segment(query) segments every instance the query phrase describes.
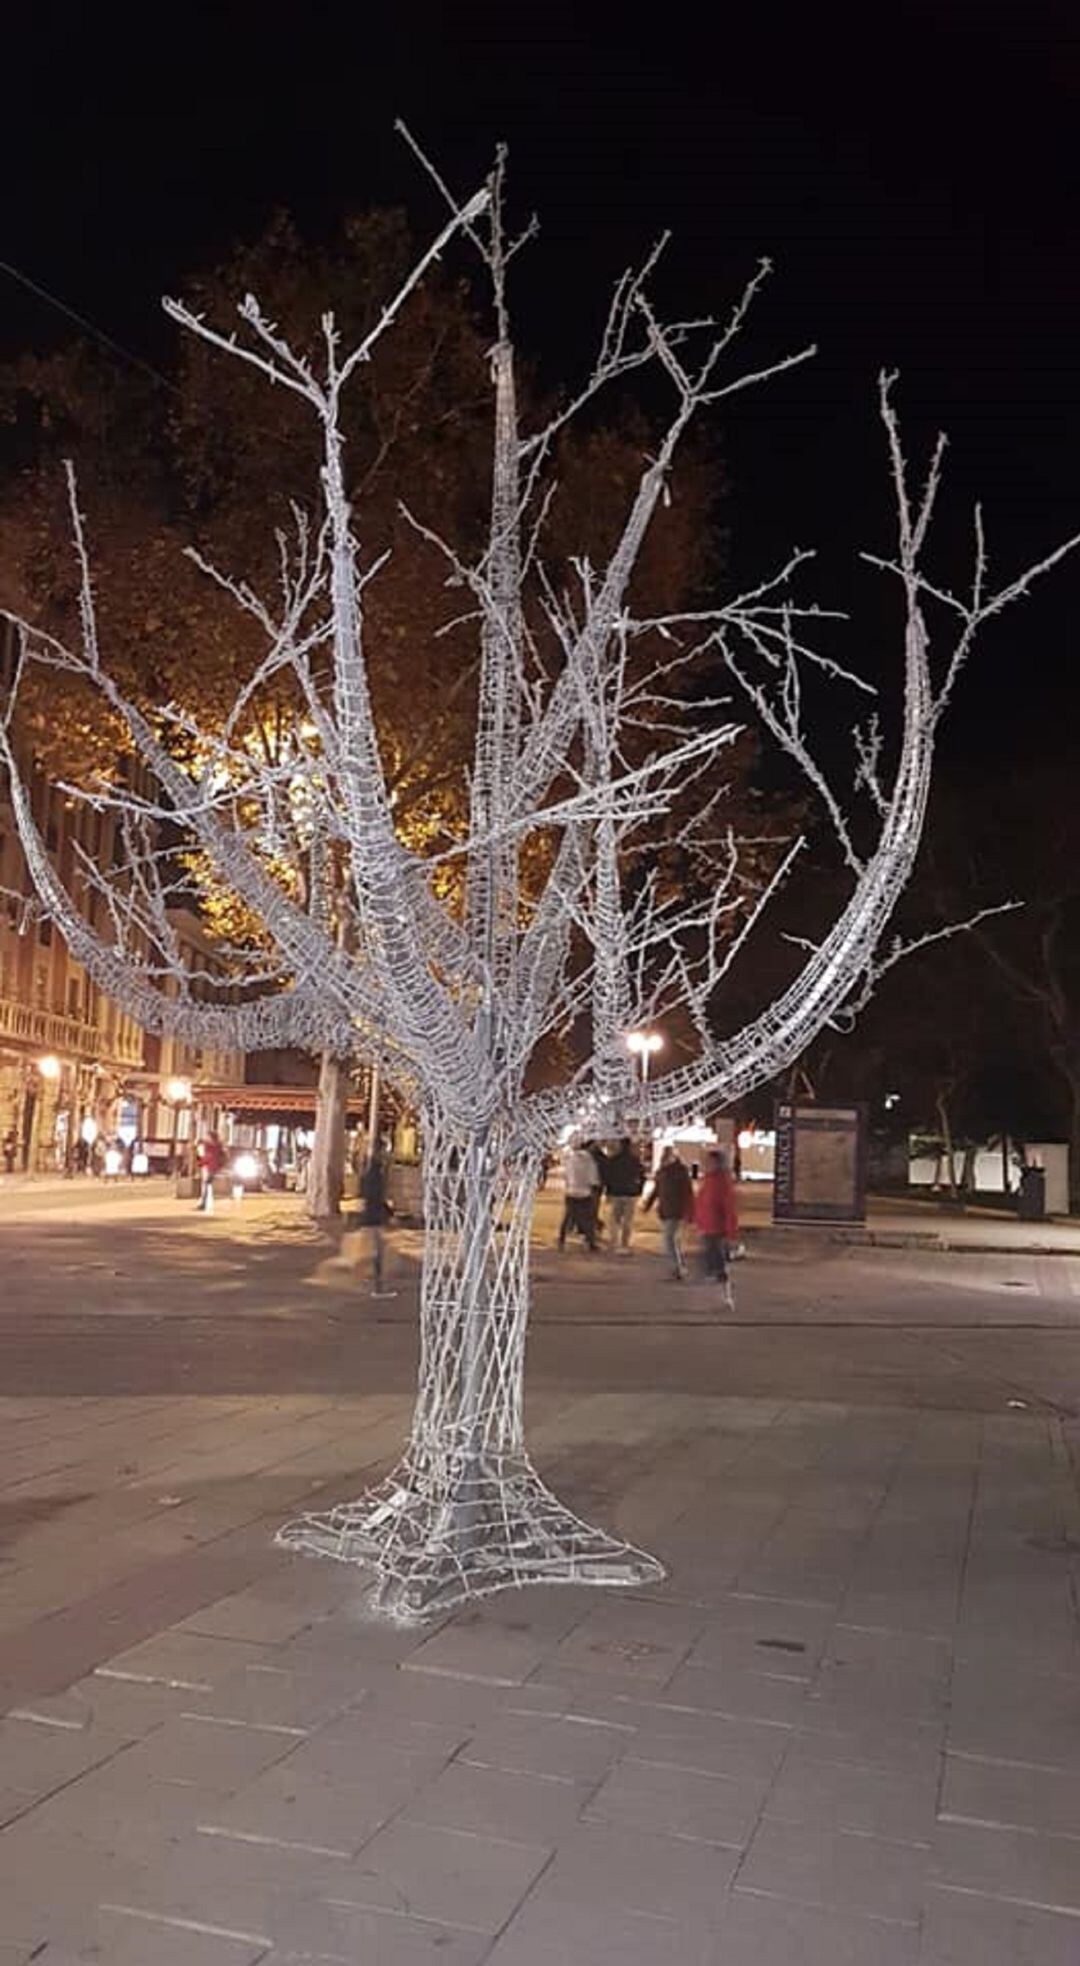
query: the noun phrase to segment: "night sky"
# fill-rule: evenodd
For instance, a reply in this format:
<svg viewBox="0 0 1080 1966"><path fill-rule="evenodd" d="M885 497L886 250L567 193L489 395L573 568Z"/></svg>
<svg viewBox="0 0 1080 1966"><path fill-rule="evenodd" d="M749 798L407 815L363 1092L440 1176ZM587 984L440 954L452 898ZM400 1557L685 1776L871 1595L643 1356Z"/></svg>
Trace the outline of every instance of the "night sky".
<svg viewBox="0 0 1080 1966"><path fill-rule="evenodd" d="M497 138L509 141L515 205L543 222L517 284L522 339L552 380L584 363L613 277L666 225L675 233L660 294L671 310L724 308L762 253L777 267L745 348L760 359L816 339L818 362L746 399L722 431L733 491L725 511L734 574L752 576L793 543L823 546L822 596L840 604L861 598L853 549L885 544L888 515L873 394L879 366L900 368L911 450L940 424L950 432L950 501L959 516L978 492L1003 573L1080 527L1080 11L1073 0L1027 0L1027 5L914 0L859 10L860 26L827 7L713 8L708 29L693 25L698 9L656 6L641 26L633 9L525 5L436 7L193 5L139 13L54 3L20 7L5 33L5 102L0 133L0 256L130 350L157 363L167 359L170 333L156 299L283 205L314 231L369 203L405 203L421 235L439 220L438 205L391 129L402 114L458 189L481 178ZM957 704L953 749L994 765L1068 739L1080 557L991 637ZM0 353L56 341L63 318L0 274Z"/></svg>

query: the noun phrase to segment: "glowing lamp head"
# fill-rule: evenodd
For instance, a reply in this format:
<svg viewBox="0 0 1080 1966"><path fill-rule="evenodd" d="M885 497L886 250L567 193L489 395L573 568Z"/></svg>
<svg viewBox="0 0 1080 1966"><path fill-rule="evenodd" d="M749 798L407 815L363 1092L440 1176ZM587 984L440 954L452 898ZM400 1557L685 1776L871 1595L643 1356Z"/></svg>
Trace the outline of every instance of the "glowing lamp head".
<svg viewBox="0 0 1080 1966"><path fill-rule="evenodd" d="M38 1070L42 1078L49 1081L55 1081L59 1079L62 1069L60 1061L54 1054L48 1054L38 1059Z"/></svg>
<svg viewBox="0 0 1080 1966"><path fill-rule="evenodd" d="M255 1156L249 1153L239 1153L233 1163L233 1173L242 1182L256 1179L259 1171L258 1162Z"/></svg>
<svg viewBox="0 0 1080 1966"><path fill-rule="evenodd" d="M632 1031L626 1035L627 1048L634 1054L640 1057L656 1054L663 1046L664 1040L658 1031Z"/></svg>
<svg viewBox="0 0 1080 1966"><path fill-rule="evenodd" d="M168 1080L164 1088L166 1100L175 1105L186 1105L191 1101L192 1088L190 1080L179 1077L175 1077Z"/></svg>

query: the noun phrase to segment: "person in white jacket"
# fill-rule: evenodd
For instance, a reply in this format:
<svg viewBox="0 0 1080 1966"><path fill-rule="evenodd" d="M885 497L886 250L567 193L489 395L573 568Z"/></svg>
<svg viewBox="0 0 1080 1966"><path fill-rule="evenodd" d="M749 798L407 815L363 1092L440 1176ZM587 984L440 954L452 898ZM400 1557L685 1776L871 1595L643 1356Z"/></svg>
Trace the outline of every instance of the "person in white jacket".
<svg viewBox="0 0 1080 1966"><path fill-rule="evenodd" d="M597 1248L593 1196L600 1183L600 1173L593 1155L584 1146L571 1144L564 1153L564 1211L558 1237L558 1248L563 1250L568 1229L575 1228L582 1234L590 1250Z"/></svg>

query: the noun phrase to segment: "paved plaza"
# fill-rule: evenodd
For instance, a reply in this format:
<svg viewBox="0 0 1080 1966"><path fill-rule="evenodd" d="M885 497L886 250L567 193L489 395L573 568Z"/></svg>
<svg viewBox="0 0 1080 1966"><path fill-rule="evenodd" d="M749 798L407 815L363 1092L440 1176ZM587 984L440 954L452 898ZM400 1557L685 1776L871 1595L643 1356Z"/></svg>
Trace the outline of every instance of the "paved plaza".
<svg viewBox="0 0 1080 1966"><path fill-rule="evenodd" d="M406 1430L415 1362L416 1231L394 1235L395 1298L374 1301L292 1201L254 1198L205 1220L164 1193L0 1193L0 1966L300 1966L989 1966L1076 1966L1080 1958L1080 1502L1080 1253L1069 1230L973 1234L950 1251L886 1222L871 1246L796 1232L752 1231L729 1314L705 1285L668 1283L651 1226L631 1260L553 1250L551 1206L539 1218L529 1384L530 1440L540 1470L567 1502L661 1556L669 1579L647 1592L537 1591L499 1596L417 1633L373 1622L358 1573L274 1549L272 1529L297 1509L348 1497L389 1466Z"/></svg>

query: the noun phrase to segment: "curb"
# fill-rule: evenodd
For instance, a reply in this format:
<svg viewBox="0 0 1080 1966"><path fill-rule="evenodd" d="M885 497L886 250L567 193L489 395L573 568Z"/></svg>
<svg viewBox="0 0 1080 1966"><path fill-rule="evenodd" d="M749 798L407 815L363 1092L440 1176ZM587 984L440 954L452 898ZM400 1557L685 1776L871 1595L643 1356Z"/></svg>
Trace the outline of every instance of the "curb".
<svg viewBox="0 0 1080 1966"><path fill-rule="evenodd" d="M1080 1232L1075 1247L1058 1244L975 1241L967 1238L953 1239L941 1231L902 1230L842 1229L830 1224L792 1223L789 1229L786 1225L770 1224L760 1228L750 1227L744 1230L744 1239L756 1242L775 1234L781 1244L792 1231L805 1232L816 1239L842 1246L921 1250L925 1253L974 1254L1010 1256L1067 1257L1080 1258Z"/></svg>

